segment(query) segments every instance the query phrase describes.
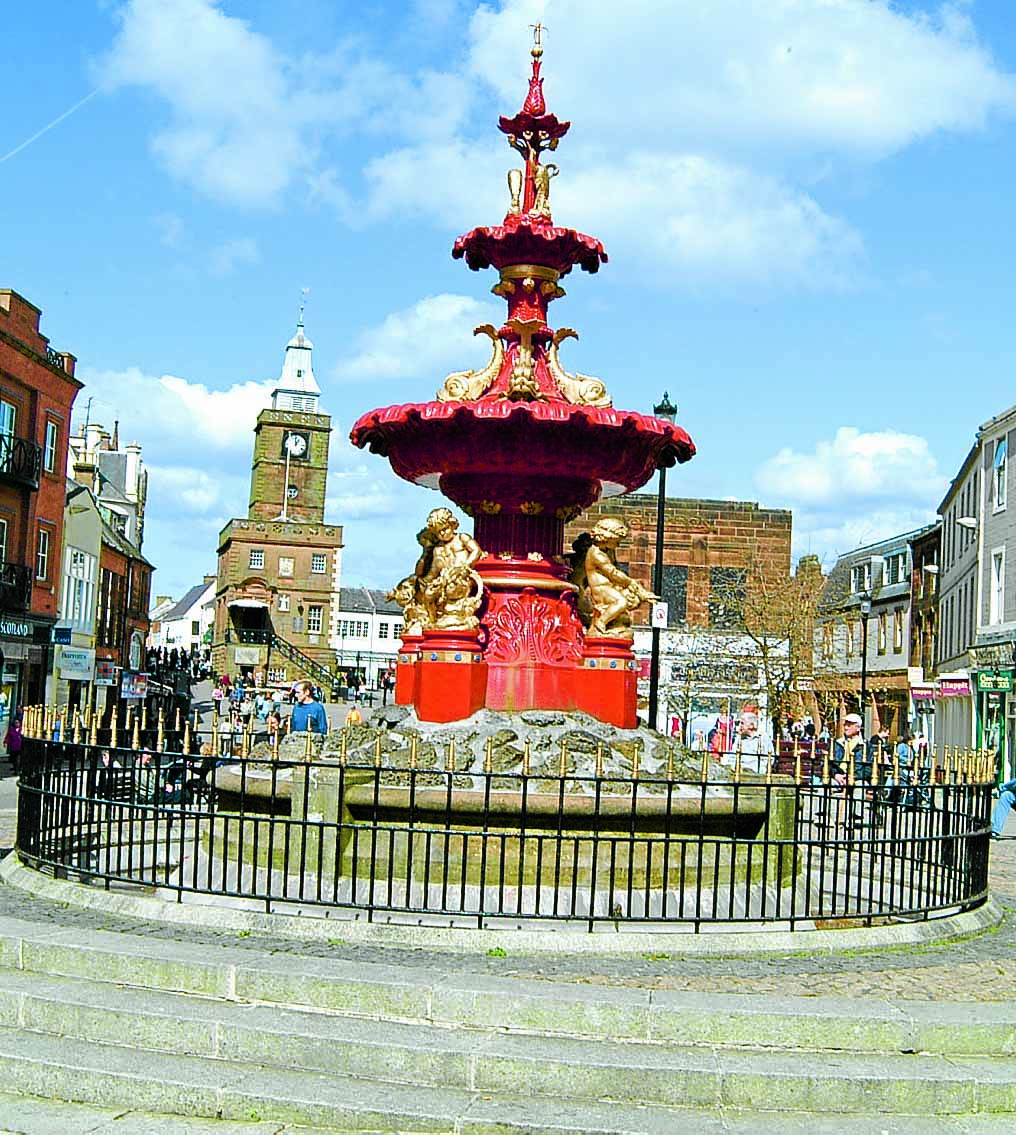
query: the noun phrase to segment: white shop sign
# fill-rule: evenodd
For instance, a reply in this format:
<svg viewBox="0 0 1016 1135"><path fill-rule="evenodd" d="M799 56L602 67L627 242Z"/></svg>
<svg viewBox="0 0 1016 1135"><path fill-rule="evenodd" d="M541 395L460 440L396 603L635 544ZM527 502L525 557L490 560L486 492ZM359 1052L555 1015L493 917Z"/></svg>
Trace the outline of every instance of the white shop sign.
<svg viewBox="0 0 1016 1135"><path fill-rule="evenodd" d="M91 649L63 647L60 652L59 662L58 662L60 677L67 679L91 681L94 675L95 651Z"/></svg>

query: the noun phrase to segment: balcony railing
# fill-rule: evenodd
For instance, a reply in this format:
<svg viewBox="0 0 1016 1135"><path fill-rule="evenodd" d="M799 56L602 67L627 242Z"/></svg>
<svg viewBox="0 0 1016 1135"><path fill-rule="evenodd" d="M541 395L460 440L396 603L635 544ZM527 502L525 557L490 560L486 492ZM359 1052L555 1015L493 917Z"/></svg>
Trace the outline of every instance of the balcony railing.
<svg viewBox="0 0 1016 1135"><path fill-rule="evenodd" d="M24 564L8 561L0 561L0 609L7 611L25 611L30 607L32 587L32 573L30 568Z"/></svg>
<svg viewBox="0 0 1016 1135"><path fill-rule="evenodd" d="M42 447L33 441L9 434L0 434L0 480L4 480L35 489L39 487L42 464Z"/></svg>

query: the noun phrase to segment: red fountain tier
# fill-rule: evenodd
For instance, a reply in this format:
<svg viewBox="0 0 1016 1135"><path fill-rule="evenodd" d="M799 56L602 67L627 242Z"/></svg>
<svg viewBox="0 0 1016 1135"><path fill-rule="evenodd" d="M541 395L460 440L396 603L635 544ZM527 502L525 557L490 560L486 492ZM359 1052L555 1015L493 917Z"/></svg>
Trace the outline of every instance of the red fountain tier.
<svg viewBox="0 0 1016 1135"><path fill-rule="evenodd" d="M449 720L483 707L514 711L535 708L584 710L623 727L636 725L635 665L629 639L587 636L578 612L578 589L571 581L563 547L564 525L600 498L637 490L659 469L690 460L696 448L685 430L659 418L615 409L601 380L565 370L558 355L561 343L578 335L568 327L553 330L546 321L549 302L564 295L559 282L576 265L593 274L607 258L599 240L552 223L549 185L558 167L540 160L543 151L554 150L571 125L546 112L537 43L528 95L521 112L498 123L526 164L508 173L511 206L501 226L475 229L457 240L452 253L474 270L495 266L501 276L493 291L508 302L508 319L499 330L488 324L475 330L491 339L492 357L483 369L449 374L434 401L393 406L366 413L351 430L352 443L388 458L399 477L440 491L475 519L475 538L484 555L474 566L484 585L479 631L452 633L432 627L405 643L399 667L399 701L412 702L423 720ZM421 677L424 669L441 666L441 682ZM476 667L486 668L485 686Z"/></svg>

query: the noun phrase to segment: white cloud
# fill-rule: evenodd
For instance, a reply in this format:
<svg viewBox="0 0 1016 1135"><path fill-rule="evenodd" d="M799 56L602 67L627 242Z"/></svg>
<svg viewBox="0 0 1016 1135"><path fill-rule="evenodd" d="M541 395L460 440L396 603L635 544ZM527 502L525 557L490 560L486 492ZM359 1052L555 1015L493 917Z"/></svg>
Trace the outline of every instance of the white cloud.
<svg viewBox="0 0 1016 1135"><path fill-rule="evenodd" d="M554 0L547 40L546 90L551 107L561 116L582 115L575 132L615 143L625 138L633 148L716 147L754 152L823 150L881 157L937 131L977 129L996 111L1016 106L1014 79L997 68L988 50L978 42L971 20L956 4L930 5L909 15L890 0L766 0L765 4L734 0L665 4L652 0L632 0L621 12L612 0ZM496 11L485 5L478 8L471 25L471 69L514 106L522 102L528 26L543 15L542 0L503 0Z"/></svg>
<svg viewBox="0 0 1016 1135"><path fill-rule="evenodd" d="M801 285L842 285L854 274L864 246L860 236L849 224L825 212L810 196L777 178L704 156L635 153L605 169L588 169L564 179L555 198L555 208L572 223L601 236L611 251L618 245L659 272L679 271L678 280L730 282L757 281Z"/></svg>
<svg viewBox="0 0 1016 1135"><path fill-rule="evenodd" d="M483 365L489 357L489 342L485 337L480 347L472 336L473 327L490 322L498 327L503 320L503 308L490 302L481 302L469 296L444 293L422 299L409 308L390 314L378 325L361 332L354 341L354 354L337 368L336 375L341 380L366 380L411 377L426 381L430 378L436 392L449 370L462 370Z"/></svg>
<svg viewBox="0 0 1016 1135"><path fill-rule="evenodd" d="M848 549L920 527L932 521L948 482L923 437L895 432L862 432L853 427L840 427L831 440L820 439L812 452L799 452L786 447L763 463L755 475L758 487L772 505L794 509L794 540L796 553L815 552L827 563Z"/></svg>
<svg viewBox="0 0 1016 1135"><path fill-rule="evenodd" d="M221 392L173 375L154 376L134 367L121 371L104 371L83 367L78 372L97 404L91 415L92 420L105 416L120 421L120 438L135 440L169 464L193 465L195 446L199 446L204 460L212 467L217 467L250 450L254 424L258 411L269 404L273 382L236 384ZM84 400L79 400L77 415L84 413Z"/></svg>
<svg viewBox="0 0 1016 1135"><path fill-rule="evenodd" d="M929 501L937 505L946 484L925 438L893 431L863 432L854 427L842 426L831 440L818 440L813 453L800 453L786 447L764 463L757 473L758 485L769 494L812 507L838 505L851 501L869 503L881 500Z"/></svg>
<svg viewBox="0 0 1016 1135"><path fill-rule="evenodd" d="M210 271L217 276L229 275L239 267L256 264L262 258L256 241L248 236L225 241L211 249L209 256Z"/></svg>
<svg viewBox="0 0 1016 1135"><path fill-rule="evenodd" d="M99 76L106 87L142 86L155 91L171 108L171 122L152 137L152 151L173 175L218 199L249 204L270 203L309 160L307 141L301 134L294 91L284 64L268 38L252 30L247 22L226 15L213 0L130 0L119 10L120 28L110 51L98 66Z"/></svg>

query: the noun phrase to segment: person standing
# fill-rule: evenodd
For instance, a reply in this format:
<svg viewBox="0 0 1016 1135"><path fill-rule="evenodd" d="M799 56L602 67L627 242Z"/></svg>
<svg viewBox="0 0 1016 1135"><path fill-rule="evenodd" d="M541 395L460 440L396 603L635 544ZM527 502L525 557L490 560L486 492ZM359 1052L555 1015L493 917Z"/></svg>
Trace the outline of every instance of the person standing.
<svg viewBox="0 0 1016 1135"><path fill-rule="evenodd" d="M9 761L15 773L19 773L20 765L20 756L22 745L21 718L19 714L15 713L11 718L4 740L4 744L6 748Z"/></svg>
<svg viewBox="0 0 1016 1135"><path fill-rule="evenodd" d="M757 712L746 711L741 714L735 751L741 754L743 768L759 773L767 771L773 751L772 740L766 734L759 731L759 722Z"/></svg>
<svg viewBox="0 0 1016 1135"><path fill-rule="evenodd" d="M312 682L304 680L297 683L295 688L296 702L292 711L290 721L290 733L299 733L307 731L323 736L328 732L327 716L323 706L314 697Z"/></svg>

